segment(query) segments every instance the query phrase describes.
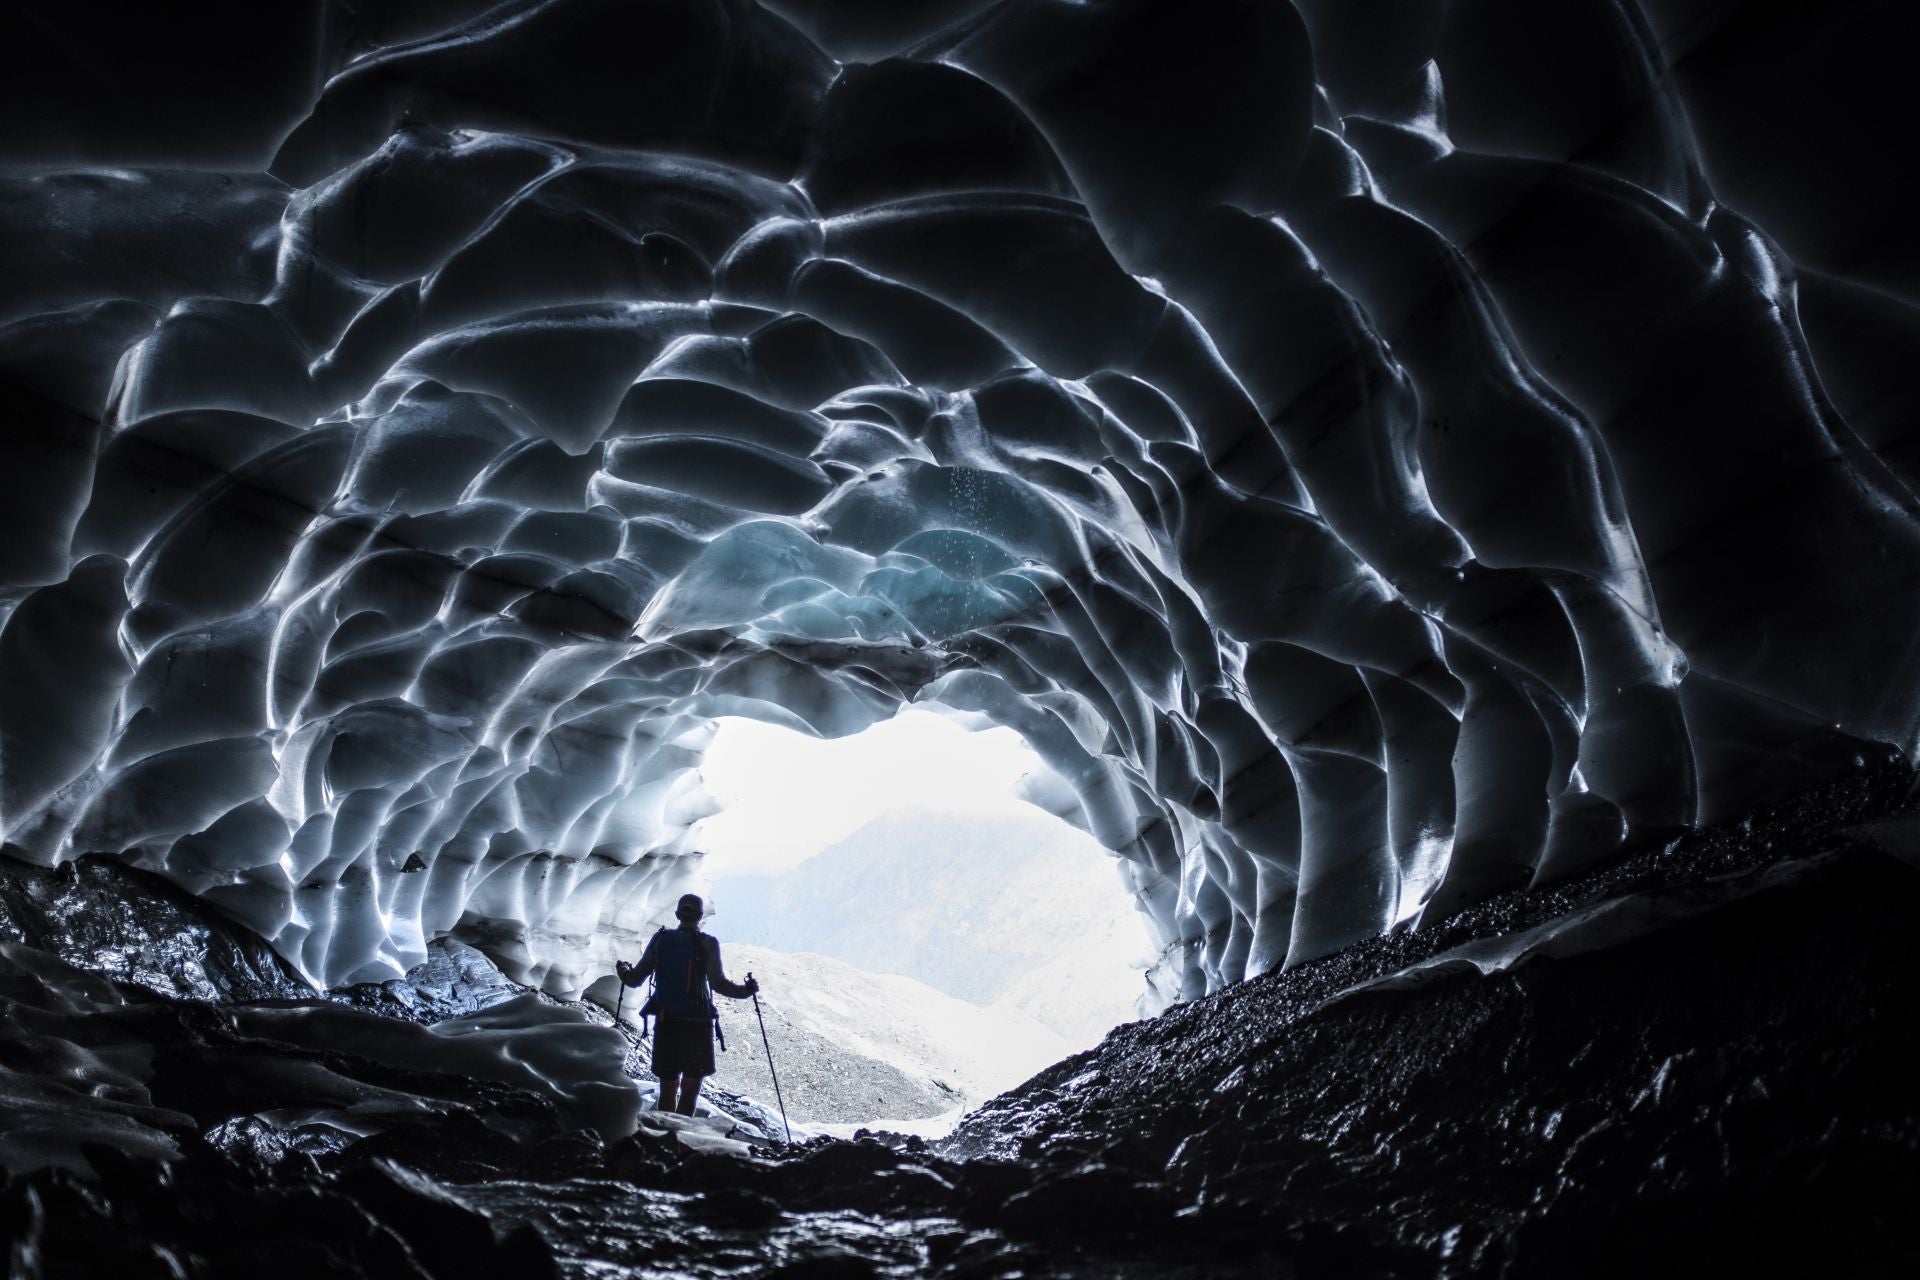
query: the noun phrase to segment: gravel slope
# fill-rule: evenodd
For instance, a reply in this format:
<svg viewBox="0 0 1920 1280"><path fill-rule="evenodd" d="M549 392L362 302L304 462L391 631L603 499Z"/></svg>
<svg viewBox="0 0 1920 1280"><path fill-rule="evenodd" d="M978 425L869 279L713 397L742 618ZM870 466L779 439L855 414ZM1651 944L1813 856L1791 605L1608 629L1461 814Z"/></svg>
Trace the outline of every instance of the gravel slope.
<svg viewBox="0 0 1920 1280"><path fill-rule="evenodd" d="M821 955L785 954L745 944L722 943L727 972L737 979L753 971L762 983L762 1009L790 1116L797 1121L837 1123L925 1119L972 1107L1067 1055L1072 1047L1058 1035L1018 1011L979 1008L908 978L867 973ZM731 1048L719 1056L715 1084L770 1102L774 1094L751 1003L722 1000L720 1017Z"/></svg>

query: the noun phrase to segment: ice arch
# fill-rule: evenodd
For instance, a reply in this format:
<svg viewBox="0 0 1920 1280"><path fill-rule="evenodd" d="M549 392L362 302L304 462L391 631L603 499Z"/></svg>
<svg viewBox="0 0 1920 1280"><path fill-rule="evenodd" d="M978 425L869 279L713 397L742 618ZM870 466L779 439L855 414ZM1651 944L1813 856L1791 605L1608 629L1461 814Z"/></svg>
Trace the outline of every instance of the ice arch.
<svg viewBox="0 0 1920 1280"><path fill-rule="evenodd" d="M387 976L447 929L482 939L518 974L560 992L579 988L602 941L676 891L705 720L736 713L840 735L920 701L1021 731L1067 784L1048 801L1125 859L1166 945L1163 996L1190 995L1742 808L1884 749L1914 750L1920 533L1898 355L1916 327L1906 278L1783 215L1791 251L1714 188L1718 163L1759 216L1775 209L1723 131L1694 132L1724 104L1664 67L1664 7L1578 0L1523 67L1524 0L1400 6L1230 1L872 6L844 0L519 0L340 18L280 35L325 76L319 91L182 135L165 102L86 134L22 129L6 188L0 355L11 412L0 564L0 823L11 852L44 861L106 849L154 866L259 930L321 982Z"/></svg>

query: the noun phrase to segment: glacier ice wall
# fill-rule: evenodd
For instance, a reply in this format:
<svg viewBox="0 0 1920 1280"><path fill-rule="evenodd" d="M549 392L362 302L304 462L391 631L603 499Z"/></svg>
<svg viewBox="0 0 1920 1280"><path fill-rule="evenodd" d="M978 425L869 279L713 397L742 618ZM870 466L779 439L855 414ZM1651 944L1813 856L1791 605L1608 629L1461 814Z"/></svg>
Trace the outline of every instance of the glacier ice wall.
<svg viewBox="0 0 1920 1280"><path fill-rule="evenodd" d="M1860 192L1843 72L1750 84L1752 62L1836 40L1816 16L1756 26L1755 6L1588 0L859 3L855 0L532 0L353 6L305 2L88 17L88 6L41 6L0 157L0 383L8 418L0 485L0 825L10 854L45 863L107 850L159 871L256 929L318 982L391 977L452 931L553 992L576 992L681 885L711 717L743 714L841 736L915 701L1017 728L1058 775L1037 799L1114 849L1166 950L1154 1000L1188 996L1744 808L1916 740L1920 459L1911 373L1920 258Z"/></svg>

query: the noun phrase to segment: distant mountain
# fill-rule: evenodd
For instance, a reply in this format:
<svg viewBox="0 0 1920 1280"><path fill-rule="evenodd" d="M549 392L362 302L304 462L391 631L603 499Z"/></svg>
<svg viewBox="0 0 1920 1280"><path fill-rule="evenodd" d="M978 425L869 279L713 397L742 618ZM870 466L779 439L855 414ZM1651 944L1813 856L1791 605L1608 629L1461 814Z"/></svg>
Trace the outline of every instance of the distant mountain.
<svg viewBox="0 0 1920 1280"><path fill-rule="evenodd" d="M1038 811L1030 816L907 813L880 817L782 876L717 878L710 887L717 934L779 951L813 953L877 974L899 974L974 1005L1003 1007L1029 1014L1076 1049L1095 1043L1113 1024L1133 1018L1134 1001L1142 994L1147 936L1109 856L1087 836Z"/></svg>
<svg viewBox="0 0 1920 1280"><path fill-rule="evenodd" d="M823 956L786 954L723 940L723 965L736 981L752 971L760 981L768 1035L790 1119L810 1125L913 1121L956 1114L1016 1085L1071 1051L1064 1040L1028 1016L1007 1009L981 1009L900 976L869 974ZM775 1096L751 1002L718 1001L729 1049L718 1055L714 1083L773 1107Z"/></svg>

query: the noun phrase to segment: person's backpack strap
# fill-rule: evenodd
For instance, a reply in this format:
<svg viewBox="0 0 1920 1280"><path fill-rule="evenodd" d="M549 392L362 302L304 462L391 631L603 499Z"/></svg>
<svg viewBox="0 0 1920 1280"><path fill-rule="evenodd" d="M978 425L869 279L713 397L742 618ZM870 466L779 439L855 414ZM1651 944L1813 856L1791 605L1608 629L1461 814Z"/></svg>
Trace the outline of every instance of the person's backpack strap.
<svg viewBox="0 0 1920 1280"><path fill-rule="evenodd" d="M657 1016L659 971L657 958L655 968L649 979L649 996L640 1008L641 1036L644 1040L651 1034L650 1020ZM643 952L643 960L647 953L653 952L661 934L667 931L661 927L656 933Z"/></svg>

